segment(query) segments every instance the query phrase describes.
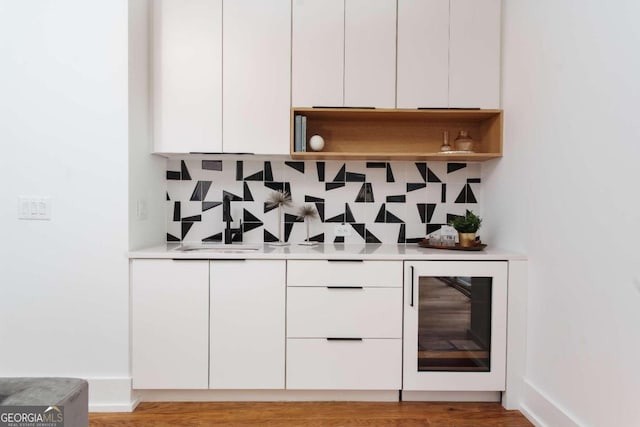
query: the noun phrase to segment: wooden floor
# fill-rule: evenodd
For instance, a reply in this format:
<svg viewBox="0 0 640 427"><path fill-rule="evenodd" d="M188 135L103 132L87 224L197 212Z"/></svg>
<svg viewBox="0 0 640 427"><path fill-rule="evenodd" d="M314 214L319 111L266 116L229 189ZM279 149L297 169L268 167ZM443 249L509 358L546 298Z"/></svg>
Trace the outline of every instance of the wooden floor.
<svg viewBox="0 0 640 427"><path fill-rule="evenodd" d="M90 413L90 427L104 426L115 427L144 426L345 426L391 426L484 427L509 427L532 426L518 411L506 411L499 403L448 403L414 402L370 403L338 402L285 402L265 403L261 402L222 403L141 403L134 413Z"/></svg>

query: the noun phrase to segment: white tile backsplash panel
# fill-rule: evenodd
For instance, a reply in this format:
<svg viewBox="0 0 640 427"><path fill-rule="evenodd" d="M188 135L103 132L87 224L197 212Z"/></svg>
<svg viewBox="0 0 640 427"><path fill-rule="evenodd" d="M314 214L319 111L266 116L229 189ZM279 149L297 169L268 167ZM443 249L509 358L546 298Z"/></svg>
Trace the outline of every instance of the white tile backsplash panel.
<svg viewBox="0 0 640 427"><path fill-rule="evenodd" d="M192 242L221 240L225 226L222 201L225 194L233 194L238 199L231 202L231 213L234 229L243 221L243 242L260 243L277 239L279 221L283 221L282 238L294 243L306 240L305 224L296 219L300 207L305 204L315 206L321 215L310 221L310 236L316 241L355 243L415 243L448 221L455 215L462 215L467 208L480 213L481 193L481 163L442 162L326 161L262 160L250 158L211 158L203 159L187 158L169 160L167 174L167 240ZM290 190L293 206L284 209L283 218L279 218L277 209L265 210L265 202L274 190ZM334 234L336 216L350 223L350 235L337 238Z"/></svg>

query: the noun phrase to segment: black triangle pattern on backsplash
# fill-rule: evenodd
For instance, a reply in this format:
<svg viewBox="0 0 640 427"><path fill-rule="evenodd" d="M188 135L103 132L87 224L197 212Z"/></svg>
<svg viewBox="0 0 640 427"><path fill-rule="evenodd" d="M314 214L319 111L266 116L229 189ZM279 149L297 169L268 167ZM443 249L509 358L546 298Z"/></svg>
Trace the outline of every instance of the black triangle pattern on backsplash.
<svg viewBox="0 0 640 427"><path fill-rule="evenodd" d="M346 164L343 164L342 166L336 175L333 180L333 182L345 182L346 172Z"/></svg>
<svg viewBox="0 0 640 427"><path fill-rule="evenodd" d="M193 226L193 222L182 222L181 227L181 233L182 231L181 239L184 240L189 231L192 227Z"/></svg>
<svg viewBox="0 0 640 427"><path fill-rule="evenodd" d="M278 242L278 238L267 230L265 228L264 233L264 242L268 242L266 243L273 242Z"/></svg>
<svg viewBox="0 0 640 427"><path fill-rule="evenodd" d="M198 181L195 186L189 201L201 201L203 200L200 181Z"/></svg>
<svg viewBox="0 0 640 427"><path fill-rule="evenodd" d="M285 165L286 165L299 172L304 174L305 170L305 163L300 161L285 161Z"/></svg>
<svg viewBox="0 0 640 427"><path fill-rule="evenodd" d="M264 181L274 181L273 173L271 163L270 161L265 161L264 164Z"/></svg>
<svg viewBox="0 0 640 427"><path fill-rule="evenodd" d="M382 243L376 236L367 229L366 230L366 237L365 239L366 243L377 244Z"/></svg>
<svg viewBox="0 0 640 427"><path fill-rule="evenodd" d="M477 203L477 200L470 185L471 184L466 184L466 197L467 203Z"/></svg>
<svg viewBox="0 0 640 427"><path fill-rule="evenodd" d="M366 168L386 168L387 164L386 162L366 162Z"/></svg>
<svg viewBox="0 0 640 427"><path fill-rule="evenodd" d="M324 203L325 201L325 199L308 195L305 195L305 202L315 202Z"/></svg>
<svg viewBox="0 0 640 427"><path fill-rule="evenodd" d="M436 231L441 229L444 224L427 224L427 234L430 234Z"/></svg>
<svg viewBox="0 0 640 427"><path fill-rule="evenodd" d="M243 169L243 161L241 160L237 161L236 162L236 181L242 181L244 176Z"/></svg>
<svg viewBox="0 0 640 427"><path fill-rule="evenodd" d="M391 195L386 197L386 202L389 203L405 203L406 201L406 195L402 194L404 195Z"/></svg>
<svg viewBox="0 0 640 427"><path fill-rule="evenodd" d="M202 242L221 242L222 240L222 232L220 232L202 239Z"/></svg>
<svg viewBox="0 0 640 427"><path fill-rule="evenodd" d="M328 182L330 183L325 183L325 187L326 191L328 191L343 187L345 187L346 184L343 182Z"/></svg>
<svg viewBox="0 0 640 427"><path fill-rule="evenodd" d="M386 165L386 180L388 183L395 182L395 180L392 169L391 165L388 162Z"/></svg>
<svg viewBox="0 0 640 427"><path fill-rule="evenodd" d="M348 204L349 203L345 203L345 222L348 223L355 223L356 221L352 212Z"/></svg>
<svg viewBox="0 0 640 427"><path fill-rule="evenodd" d="M259 171L249 176L244 178L244 181L264 181L264 171Z"/></svg>
<svg viewBox="0 0 640 427"><path fill-rule="evenodd" d="M325 240L325 234L323 233L316 235L309 238L309 241L315 242L319 242L323 243Z"/></svg>
<svg viewBox="0 0 640 427"><path fill-rule="evenodd" d="M424 182L427 182L427 164L423 162L416 162L415 165L419 172Z"/></svg>
<svg viewBox="0 0 640 427"><path fill-rule="evenodd" d="M242 201L242 199L241 197L234 194L225 190L223 190L223 200L229 197L231 202L238 201Z"/></svg>
<svg viewBox="0 0 640 427"><path fill-rule="evenodd" d="M243 220L245 223L250 222L258 223L262 224L263 222L249 211L245 208L244 210L243 208Z"/></svg>
<svg viewBox="0 0 640 427"><path fill-rule="evenodd" d="M358 173L346 172L346 176L345 181L348 182L365 182L365 174Z"/></svg>
<svg viewBox="0 0 640 427"><path fill-rule="evenodd" d="M458 170L465 168L468 165L465 163L448 163L447 166L447 174L452 173Z"/></svg>
<svg viewBox="0 0 640 427"><path fill-rule="evenodd" d="M361 223L353 223L355 224L351 224L352 228L364 239L366 238L366 231L365 224Z"/></svg>
<svg viewBox="0 0 640 427"><path fill-rule="evenodd" d="M243 200L246 201L254 201L254 199L247 182L243 182Z"/></svg>
<svg viewBox="0 0 640 427"><path fill-rule="evenodd" d="M326 220L325 222L330 223L344 223L345 221L345 215L346 214L342 213Z"/></svg>
<svg viewBox="0 0 640 427"><path fill-rule="evenodd" d="M429 168L428 167L427 176L427 181L430 182L438 183L442 182L438 176Z"/></svg>
<svg viewBox="0 0 640 427"><path fill-rule="evenodd" d="M325 204L323 203L315 203L316 210L318 211L318 214L321 222L325 222Z"/></svg>
<svg viewBox="0 0 640 427"><path fill-rule="evenodd" d="M329 223L324 231L318 229L311 241L333 241L332 224L347 223L353 227L352 237L336 238L337 242L395 243L415 243L457 216L446 211L446 203L477 204L481 181L479 167L477 172L466 171L468 163L406 162L340 162L271 160L247 163L241 160L204 160L180 159L170 161L172 170L167 170L165 198L167 202L169 231L166 240L172 242L200 240L221 241L225 224L220 218L222 199L228 196L233 203L232 208L234 220L242 219L243 232L235 235L235 240L252 242L277 241L275 224L270 231L265 225L265 212L271 211L264 204L271 191L294 191L292 206L284 209L282 221L283 237L290 241L294 235L297 240L305 235L303 221L296 217L297 209L304 204L313 204L320 218L310 225L312 229L322 223ZM344 204L344 211L331 211L336 216L326 217L326 202ZM374 203L374 185L378 204L372 213L369 207L351 203ZM282 174L290 177L290 182L272 181ZM447 189L453 182L455 193L448 196ZM414 176L409 183L405 179L405 174ZM197 179L205 176L214 178L207 181ZM437 224L432 223L436 215L438 209ZM331 176L325 177L326 170L331 172ZM368 214L361 219L360 212Z"/></svg>
<svg viewBox="0 0 640 427"><path fill-rule="evenodd" d="M404 223L404 221L392 213L388 211L386 213L385 223Z"/></svg>
<svg viewBox="0 0 640 427"><path fill-rule="evenodd" d="M385 204L382 204L377 214L375 219L375 223L385 223L386 217L386 211Z"/></svg>
<svg viewBox="0 0 640 427"><path fill-rule="evenodd" d="M425 183L407 183L406 186L407 192L410 192L415 191L419 189L426 188L427 184Z"/></svg>
<svg viewBox="0 0 640 427"><path fill-rule="evenodd" d="M209 202L205 201L203 202L202 203L202 211L204 212L211 209L216 207L222 204L222 202Z"/></svg>
<svg viewBox="0 0 640 427"><path fill-rule="evenodd" d="M317 161L316 164L317 174L318 178L318 182L325 182L325 162L321 161Z"/></svg>
<svg viewBox="0 0 640 427"><path fill-rule="evenodd" d="M286 242L288 241L292 231L294 224L295 223L285 223L284 226L284 241Z"/></svg>
<svg viewBox="0 0 640 427"><path fill-rule="evenodd" d="M360 189L358 194L355 200L355 202L360 203L373 203L374 201L374 197L372 185L371 183L364 183Z"/></svg>
<svg viewBox="0 0 640 427"><path fill-rule="evenodd" d="M402 223L400 226L400 228L397 241L398 244L402 244L405 243L406 238L405 233L406 235L406 224Z"/></svg>
<svg viewBox="0 0 640 427"><path fill-rule="evenodd" d="M296 215L288 214L290 213L285 213L284 215L285 223L291 223L300 222L304 222L304 219L300 218Z"/></svg>
<svg viewBox="0 0 640 427"><path fill-rule="evenodd" d="M185 162L183 159L181 162L181 180L190 180L192 179L189 172Z"/></svg>
<svg viewBox="0 0 640 427"><path fill-rule="evenodd" d="M177 201L175 203L174 201L173 220L174 221L180 221L181 217L181 202Z"/></svg>
<svg viewBox="0 0 640 427"><path fill-rule="evenodd" d="M222 161L220 160L202 160L201 164L203 170L222 171Z"/></svg>
<svg viewBox="0 0 640 427"><path fill-rule="evenodd" d="M243 232L245 233L255 229L259 228L263 226L263 224L262 222L256 223L250 222L246 222L248 223L243 223L242 228L243 226Z"/></svg>

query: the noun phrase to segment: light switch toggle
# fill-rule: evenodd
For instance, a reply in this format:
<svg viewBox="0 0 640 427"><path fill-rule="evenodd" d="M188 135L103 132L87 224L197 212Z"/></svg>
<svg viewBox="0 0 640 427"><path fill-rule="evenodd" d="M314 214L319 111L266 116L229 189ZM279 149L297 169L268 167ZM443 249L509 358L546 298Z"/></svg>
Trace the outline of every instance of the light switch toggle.
<svg viewBox="0 0 640 427"><path fill-rule="evenodd" d="M51 198L47 196L18 196L18 219L29 220L51 220Z"/></svg>

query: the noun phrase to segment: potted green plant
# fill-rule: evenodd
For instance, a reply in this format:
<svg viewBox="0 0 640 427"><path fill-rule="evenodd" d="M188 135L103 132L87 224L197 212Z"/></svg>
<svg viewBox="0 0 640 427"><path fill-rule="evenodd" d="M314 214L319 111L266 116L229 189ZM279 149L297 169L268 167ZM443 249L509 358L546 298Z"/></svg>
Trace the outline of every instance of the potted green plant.
<svg viewBox="0 0 640 427"><path fill-rule="evenodd" d="M483 220L468 209L464 216L457 216L448 224L451 226L458 232L460 246L467 247L475 246L476 232L480 227Z"/></svg>

